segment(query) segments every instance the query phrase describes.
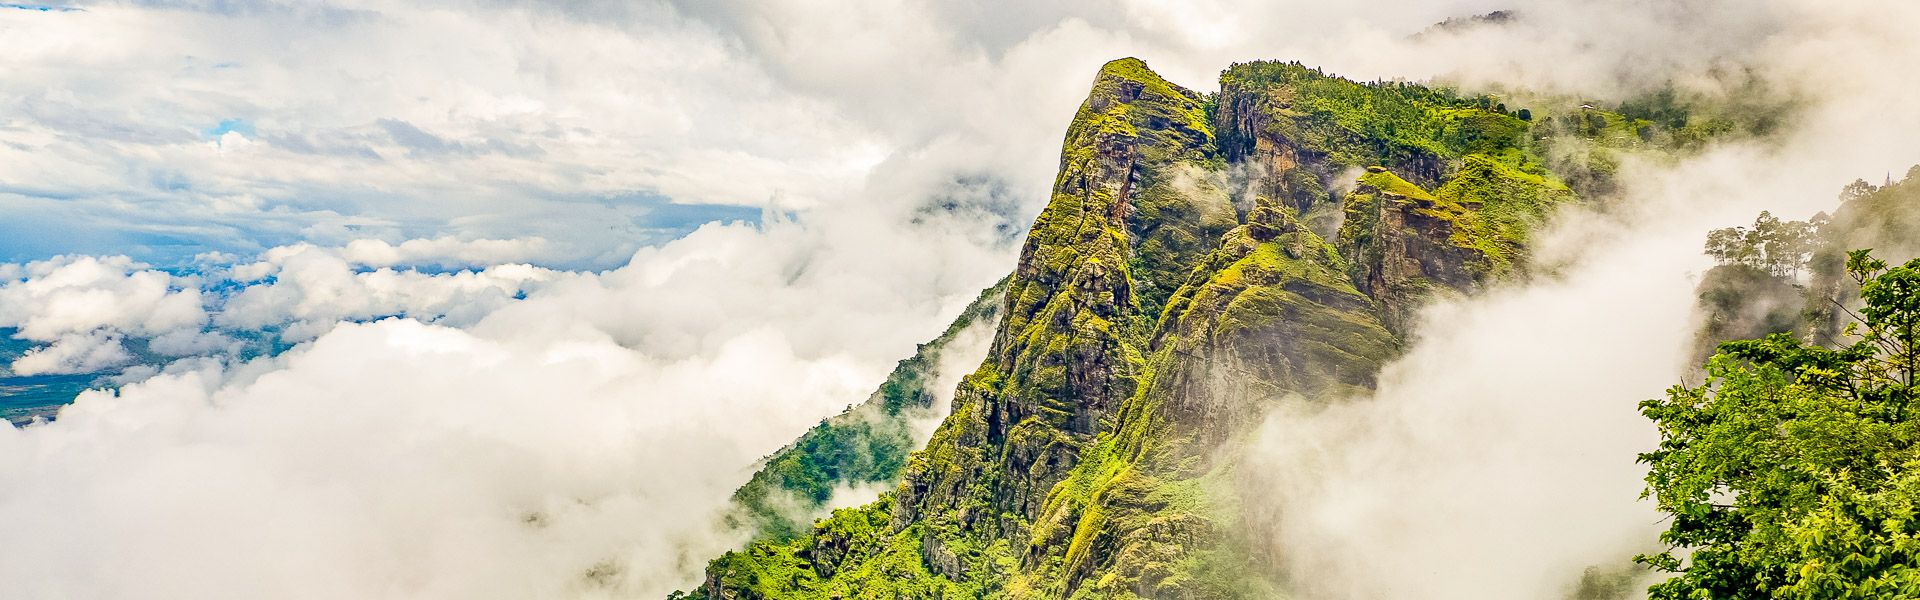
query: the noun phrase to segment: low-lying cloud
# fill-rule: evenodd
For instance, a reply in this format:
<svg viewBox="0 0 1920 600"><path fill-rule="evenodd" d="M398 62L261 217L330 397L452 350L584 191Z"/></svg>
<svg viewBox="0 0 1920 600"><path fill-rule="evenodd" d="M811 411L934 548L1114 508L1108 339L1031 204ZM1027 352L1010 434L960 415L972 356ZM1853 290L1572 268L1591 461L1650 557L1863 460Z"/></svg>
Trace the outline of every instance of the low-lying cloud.
<svg viewBox="0 0 1920 600"><path fill-rule="evenodd" d="M514 264L442 274L380 269L354 272L339 252L309 247L269 257L268 282L243 288L226 298L207 332L255 311L325 327L289 351L260 359L222 352L169 360L114 391L88 391L50 423L0 431L0 514L34 516L0 522L0 553L0 576L21 597L197 597L215 595L331 598L413 596L482 598L658 596L688 584L704 562L748 533L722 529L719 515L755 460L872 390L896 359L933 334L978 292L969 282L940 278L867 281L846 260L885 272L954 252L936 246L885 254L844 244L901 243L906 229L881 238L831 237L797 223L769 228L711 225L683 241L640 253L627 266L603 273L555 272ZM543 274L517 297L430 296L451 286L484 285L486 279L513 271ZM389 297L384 285L403 290L411 316L364 322L364 304ZM64 338L15 362L16 370L68 347ZM671 301L670 292L691 285L715 294L704 300ZM311 283L301 257L318 260L331 288ZM817 255L780 258L772 249L816 246ZM138 327L83 332L116 342ZM285 307L254 298L291 298Z"/></svg>

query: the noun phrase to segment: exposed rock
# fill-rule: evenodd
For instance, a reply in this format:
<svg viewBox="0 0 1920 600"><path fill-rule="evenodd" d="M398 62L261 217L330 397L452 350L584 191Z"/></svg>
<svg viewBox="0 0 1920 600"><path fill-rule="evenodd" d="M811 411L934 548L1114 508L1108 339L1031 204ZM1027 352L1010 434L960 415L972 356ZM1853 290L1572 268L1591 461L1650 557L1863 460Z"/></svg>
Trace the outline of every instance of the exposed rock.
<svg viewBox="0 0 1920 600"><path fill-rule="evenodd" d="M1396 332L1406 332L1416 309L1440 292L1472 293L1493 278L1508 273L1523 261L1526 232L1540 223L1550 208L1573 199L1570 191L1557 183L1515 170L1482 157L1469 156L1463 169L1432 194L1379 165L1367 168L1344 201L1345 219L1338 238L1339 252L1349 260L1349 271L1357 288L1381 304L1383 321Z"/></svg>
<svg viewBox="0 0 1920 600"><path fill-rule="evenodd" d="M921 558L933 572L952 579L960 579L966 577L966 571L956 554L947 548L938 535L929 530L922 533L921 538Z"/></svg>
<svg viewBox="0 0 1920 600"><path fill-rule="evenodd" d="M1428 192L1382 168L1372 166L1345 200L1346 219L1340 235L1341 252L1353 259L1350 267L1353 280L1360 290L1381 303L1383 320L1396 330L1403 330L1414 310L1438 287L1466 290L1478 283L1476 273L1485 273L1486 256L1479 251L1452 243L1458 208L1442 204Z"/></svg>

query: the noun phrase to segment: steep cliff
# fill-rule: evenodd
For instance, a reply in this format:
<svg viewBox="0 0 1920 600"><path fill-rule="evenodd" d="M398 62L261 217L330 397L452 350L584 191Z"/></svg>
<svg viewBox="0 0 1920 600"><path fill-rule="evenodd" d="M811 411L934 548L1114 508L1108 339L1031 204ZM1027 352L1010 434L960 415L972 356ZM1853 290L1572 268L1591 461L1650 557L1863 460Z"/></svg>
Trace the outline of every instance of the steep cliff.
<svg viewBox="0 0 1920 600"><path fill-rule="evenodd" d="M1268 409L1286 398L1333 402L1373 387L1379 368L1397 352L1415 308L1435 290L1469 294L1522 265L1528 230L1574 194L1551 177L1529 142L1528 123L1491 100L1403 83L1360 84L1290 63L1239 63L1222 74L1220 93L1204 96L1165 81L1134 58L1104 65L1068 130L1050 202L1038 216L1007 282L991 350L954 393L951 412L925 447L908 458L898 486L872 505L838 510L798 536L771 536L713 562L696 598L852 597L1137 597L1170 598L1268 597L1284 590L1240 539L1232 446Z"/></svg>
<svg viewBox="0 0 1920 600"><path fill-rule="evenodd" d="M1344 202L1345 220L1339 232L1339 247L1352 261L1350 274L1365 293L1381 302L1383 319L1397 331L1406 329L1415 310L1435 292L1449 290L1475 291L1490 279L1514 270L1524 252L1528 231L1543 221L1548 210L1573 198L1571 191L1555 181L1518 170L1481 155L1467 155L1462 168L1441 187L1431 193L1381 167L1368 167Z"/></svg>

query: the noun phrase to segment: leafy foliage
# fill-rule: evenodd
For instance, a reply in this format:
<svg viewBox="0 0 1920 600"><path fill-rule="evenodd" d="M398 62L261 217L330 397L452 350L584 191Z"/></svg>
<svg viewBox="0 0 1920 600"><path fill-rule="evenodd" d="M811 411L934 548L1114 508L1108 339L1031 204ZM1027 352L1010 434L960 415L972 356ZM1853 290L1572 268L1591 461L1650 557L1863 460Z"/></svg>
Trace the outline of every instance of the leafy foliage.
<svg viewBox="0 0 1920 600"><path fill-rule="evenodd" d="M1495 271L1503 271L1517 263L1531 231L1544 221L1549 211L1561 204L1575 200L1574 194L1564 185L1553 179L1519 170L1481 155L1470 155L1465 158L1465 166L1452 178L1433 193L1440 204L1462 207L1465 218L1456 221L1451 240L1457 246L1479 250L1490 260Z"/></svg>
<svg viewBox="0 0 1920 600"><path fill-rule="evenodd" d="M1914 418L1915 375L1920 360L1920 259L1892 269L1863 250L1850 253L1846 267L1860 284L1865 307L1848 331L1856 341L1837 350L1807 344L1787 334L1726 343L1707 365L1708 380L1697 386L1676 386L1663 398L1642 402L1642 412L1656 423L1663 439L1658 449L1640 456L1649 468L1647 492L1672 520L1660 539L1674 549L1636 558L1643 564L1678 575L1649 589L1651 598L1871 598L1920 596L1920 523L1914 519L1920 498L1920 421Z"/></svg>
<svg viewBox="0 0 1920 600"><path fill-rule="evenodd" d="M1871 247L1881 252L1896 251L1911 255L1920 255L1920 225L1920 164L1908 169L1902 179L1894 180L1890 173L1885 185L1877 186L1860 179L1850 183L1839 193L1843 204L1835 212L1830 224L1835 239L1843 238L1853 247Z"/></svg>

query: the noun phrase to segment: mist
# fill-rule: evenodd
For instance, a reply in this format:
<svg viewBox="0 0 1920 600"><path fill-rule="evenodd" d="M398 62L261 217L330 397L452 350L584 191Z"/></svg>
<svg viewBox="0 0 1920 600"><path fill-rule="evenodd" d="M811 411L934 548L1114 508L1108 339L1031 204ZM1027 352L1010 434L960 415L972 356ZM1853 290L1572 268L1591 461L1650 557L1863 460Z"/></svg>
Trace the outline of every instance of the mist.
<svg viewBox="0 0 1920 600"><path fill-rule="evenodd" d="M1495 291L1469 301L1435 306L1424 312L1418 341L1383 373L1376 395L1330 403L1292 402L1269 416L1259 431L1243 480L1256 520L1270 527L1269 550L1283 560L1293 585L1315 598L1553 598L1565 593L1586 567L1619 568L1654 541L1658 516L1636 500L1644 471L1635 463L1635 452L1654 447L1654 430L1637 414L1636 403L1679 381L1686 348L1676 340L1690 339L1693 275L1704 263L1693 259L1695 228L1674 222L1644 227L1596 216L1561 236L1578 237L1591 257L1559 272L1551 281Z"/></svg>

